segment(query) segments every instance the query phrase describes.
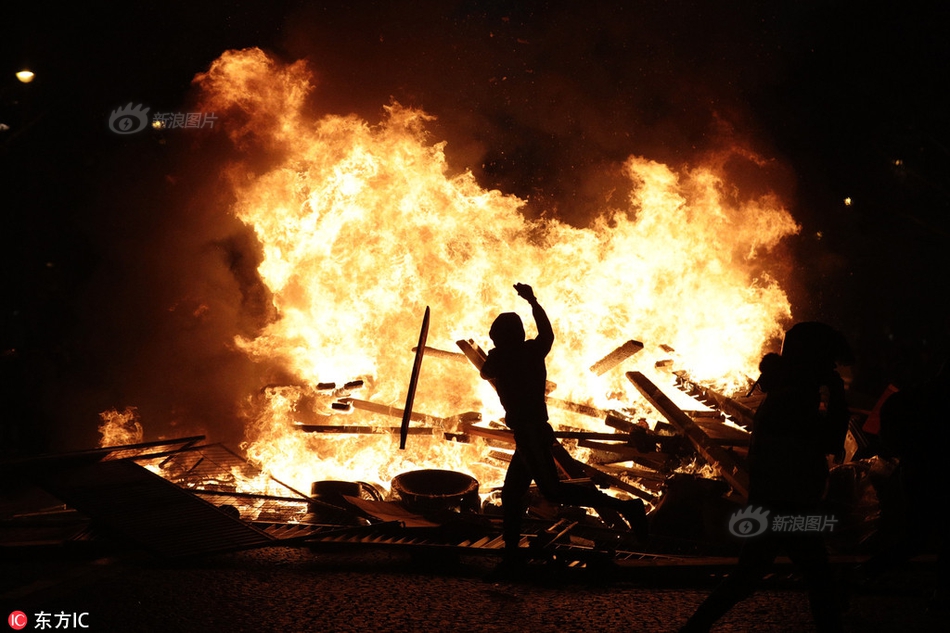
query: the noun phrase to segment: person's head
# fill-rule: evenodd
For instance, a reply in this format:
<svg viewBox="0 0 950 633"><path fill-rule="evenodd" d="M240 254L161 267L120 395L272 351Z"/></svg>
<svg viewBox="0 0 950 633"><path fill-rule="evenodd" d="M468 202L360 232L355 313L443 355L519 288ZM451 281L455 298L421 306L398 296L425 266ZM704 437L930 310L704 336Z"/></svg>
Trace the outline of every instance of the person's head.
<svg viewBox="0 0 950 633"><path fill-rule="evenodd" d="M489 332L490 336L496 347L503 348L522 343L525 339L525 333L522 321L518 314L511 312L507 312L499 315L494 321Z"/></svg>
<svg viewBox="0 0 950 633"><path fill-rule="evenodd" d="M849 365L854 363L853 353L843 334L826 324L818 322L801 322L796 324L786 333L781 354L798 372L805 372L819 376L835 369L836 364Z"/></svg>

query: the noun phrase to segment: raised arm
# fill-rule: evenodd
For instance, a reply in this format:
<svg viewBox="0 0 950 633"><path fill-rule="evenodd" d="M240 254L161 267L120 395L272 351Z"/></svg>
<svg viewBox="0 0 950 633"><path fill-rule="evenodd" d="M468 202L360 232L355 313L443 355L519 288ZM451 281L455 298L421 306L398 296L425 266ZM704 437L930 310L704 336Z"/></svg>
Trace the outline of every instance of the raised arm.
<svg viewBox="0 0 950 633"><path fill-rule="evenodd" d="M517 283L514 286L519 295L527 301L532 307L532 314L535 321L538 332L536 340L543 349L545 354L551 349L554 339L554 334L552 326L546 313L537 300L530 285Z"/></svg>

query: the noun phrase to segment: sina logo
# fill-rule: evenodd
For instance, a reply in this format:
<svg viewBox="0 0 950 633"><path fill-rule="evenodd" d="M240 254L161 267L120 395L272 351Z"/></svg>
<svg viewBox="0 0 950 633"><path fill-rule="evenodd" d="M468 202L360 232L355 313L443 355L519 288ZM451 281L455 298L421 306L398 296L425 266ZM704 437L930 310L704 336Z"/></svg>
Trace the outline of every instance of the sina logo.
<svg viewBox="0 0 950 633"><path fill-rule="evenodd" d="M745 538L759 535L766 531L768 527L768 519L769 511L762 508L753 508L750 506L742 510L735 512L732 516L729 523L729 531L734 535L738 537Z"/></svg>
<svg viewBox="0 0 950 633"><path fill-rule="evenodd" d="M147 114L150 108L143 108L142 104L137 105L133 108L131 102L125 106L118 108L112 112L109 121L109 126L112 131L118 134L131 134L136 133L144 129L148 123Z"/></svg>

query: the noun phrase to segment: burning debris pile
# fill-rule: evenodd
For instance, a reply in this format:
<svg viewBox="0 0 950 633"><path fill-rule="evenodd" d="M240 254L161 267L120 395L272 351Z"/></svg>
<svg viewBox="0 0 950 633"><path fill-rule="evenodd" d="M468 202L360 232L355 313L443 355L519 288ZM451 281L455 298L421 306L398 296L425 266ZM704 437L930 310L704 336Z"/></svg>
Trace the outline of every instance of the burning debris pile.
<svg viewBox="0 0 950 633"><path fill-rule="evenodd" d="M226 169L234 196L231 210L255 235L262 252L258 273L269 292L277 317L255 336L238 338L237 344L258 362L279 368L271 384L246 400L247 456L298 489L324 479L361 480L385 488L399 473L426 468L450 469L475 477L487 491L500 484L504 472L503 439L485 436L504 415L494 393L470 363L471 351L486 347L488 327L495 314L510 307L514 281L530 281L546 304L558 339L548 359L552 423L569 433L605 433L606 411L627 422L623 433L655 434L662 417L624 373L634 369L669 392L678 373L729 392L747 388L763 351L780 338L791 310L786 295L770 273L770 257L781 240L799 229L775 197L744 198L724 181L716 164L677 173L664 165L634 155L624 164L629 194L580 228L549 217L531 221L523 215L524 200L480 187L470 171L452 174L441 145L427 138L427 114L392 103L377 126L353 116L308 116L311 77L303 61L284 66L255 49L226 53L196 79L204 109L220 113L238 156ZM397 450L385 414L404 407L421 315L432 309L425 362L414 398L417 423L405 450ZM605 447L581 445L604 440L592 435L573 439L580 463ZM674 389L668 395L687 410L709 410ZM633 337L644 342L641 350L620 345Z"/></svg>
<svg viewBox="0 0 950 633"><path fill-rule="evenodd" d="M603 212L583 226L568 225L552 215L529 221L522 212L526 201L480 186L471 172L452 173L442 145L429 140L426 113L392 103L376 126L353 116L309 116L311 75L303 61L284 66L257 49L226 52L195 80L203 109L219 115L235 155L224 171L232 193L231 210L260 243L259 273L276 315L261 331L234 342L261 365L275 368L272 382L244 398L246 441L240 448L259 473L250 477L232 464L204 472L214 461L191 445L155 460L136 457L145 468L217 507L237 522L310 526L301 533L314 543L319 533L338 535L385 526L433 528L465 519L469 543L498 548L498 493L515 446L496 395L479 374L492 318L512 305L511 283L530 280L548 309L557 339L548 360L547 404L560 446L557 461L564 479L599 487L613 496L644 500L655 529L684 543L712 542L710 526L744 500L749 485L744 460L758 396L749 392L762 354L775 347L792 315L788 298L770 271L780 242L800 229L775 196L746 197L723 178L727 160L760 161L740 148L683 172L635 155L624 163L627 196L606 196ZM619 541L635 547L617 516L572 513L536 498L528 514L543 524L528 541L616 549ZM142 430L128 413L106 416L126 438ZM419 318L425 313L424 336L419 337Z"/></svg>

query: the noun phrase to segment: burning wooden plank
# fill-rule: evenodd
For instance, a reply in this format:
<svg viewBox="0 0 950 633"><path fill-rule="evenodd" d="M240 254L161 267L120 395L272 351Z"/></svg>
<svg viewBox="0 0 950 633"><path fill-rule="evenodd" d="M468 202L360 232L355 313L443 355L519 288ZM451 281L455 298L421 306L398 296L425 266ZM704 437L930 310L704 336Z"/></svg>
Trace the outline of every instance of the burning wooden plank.
<svg viewBox="0 0 950 633"><path fill-rule="evenodd" d="M487 358L487 355L473 340L469 339L467 340L460 340L456 342L457 346L461 349L463 353L480 372Z"/></svg>
<svg viewBox="0 0 950 633"><path fill-rule="evenodd" d="M544 401L549 405L556 408L576 413L590 417L601 418L605 418L609 412L592 406L576 403L547 396Z"/></svg>
<svg viewBox="0 0 950 633"><path fill-rule="evenodd" d="M592 482L599 487L609 487L618 489L650 502L656 500L654 495L615 476L605 472L591 465L575 460L564 448L562 453L556 452L555 456L559 465L567 467L573 478L589 477ZM598 508L597 511L606 519L616 523L617 515L611 510Z"/></svg>
<svg viewBox="0 0 950 633"><path fill-rule="evenodd" d="M430 317L430 308L427 306L425 311L411 375L404 413L402 420L400 439L400 449L405 449L414 398L417 387L427 339Z"/></svg>
<svg viewBox="0 0 950 633"><path fill-rule="evenodd" d="M620 441L630 441L630 436L625 434L578 431L555 431L554 436L559 439L599 440ZM513 432L507 429L494 429L481 426L477 426L471 422L463 423L462 428L466 434L474 436L499 440L513 444L514 442Z"/></svg>
<svg viewBox="0 0 950 633"><path fill-rule="evenodd" d="M448 359L463 362L466 360L466 355L459 352L453 352L428 346L424 346L424 353L428 356ZM412 350L414 353L418 351L418 347L413 347Z"/></svg>
<svg viewBox="0 0 950 633"><path fill-rule="evenodd" d="M669 454L656 452L643 452L632 446L621 444L613 444L602 441L592 440L581 440L577 445L603 453L614 454L612 458L601 463L607 463L626 461L633 462L659 472L670 472L672 463L677 460L671 460Z"/></svg>
<svg viewBox="0 0 950 633"><path fill-rule="evenodd" d="M329 425L307 424L295 424L294 428L303 432L310 433L355 434L402 434L402 426L371 426L349 425ZM415 435L432 434L436 430L430 427L411 427L406 430L407 434Z"/></svg>
<svg viewBox="0 0 950 633"><path fill-rule="evenodd" d="M694 422L714 441L721 445L736 446L749 446L751 439L751 434L744 429L732 427L721 422L711 421L701 418L698 419L694 418Z"/></svg>
<svg viewBox="0 0 950 633"><path fill-rule="evenodd" d="M349 398L342 401L351 404L354 408L392 417L403 418L405 415L405 409L357 399ZM410 420L420 422L439 424L445 423L448 419L412 411L409 415Z"/></svg>
<svg viewBox="0 0 950 633"><path fill-rule="evenodd" d="M734 398L729 397L715 390L690 381L685 374L676 372L677 378L677 387L686 393L721 411L735 420L738 425L748 430L752 427L755 412L755 408Z"/></svg>
<svg viewBox="0 0 950 633"><path fill-rule="evenodd" d="M717 467L725 480L743 497L748 496L748 474L731 453L717 445L704 431L648 378L639 372L627 372L626 376L646 399L681 433L690 441L707 462Z"/></svg>
<svg viewBox="0 0 950 633"><path fill-rule="evenodd" d="M633 340L629 340L599 360L590 367L590 371L597 375L602 375L622 362L642 350L644 346L641 342Z"/></svg>

